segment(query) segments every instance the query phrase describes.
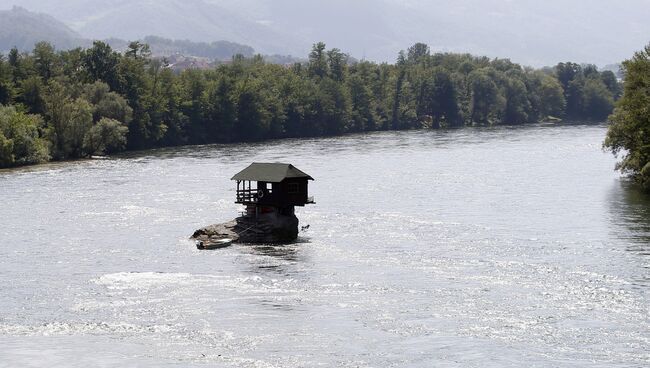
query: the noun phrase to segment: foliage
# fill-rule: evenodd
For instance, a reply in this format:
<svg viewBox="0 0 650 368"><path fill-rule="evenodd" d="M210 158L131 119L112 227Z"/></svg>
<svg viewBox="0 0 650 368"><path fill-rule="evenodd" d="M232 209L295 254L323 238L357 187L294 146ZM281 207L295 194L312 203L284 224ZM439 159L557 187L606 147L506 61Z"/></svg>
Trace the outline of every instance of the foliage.
<svg viewBox="0 0 650 368"><path fill-rule="evenodd" d="M0 56L0 103L13 106L16 113L38 120L29 131L39 154L16 148L22 144L6 131L0 138L3 166L37 162L48 156L58 160L119 152L126 149L142 149L173 145L262 140L276 138L335 135L353 132L394 129L459 127L469 125L518 124L539 122L549 116L599 120L611 112L613 102L620 94L620 85L611 71L599 72L595 67L562 62L553 69L537 70L522 67L506 59L493 59L465 54L432 53L428 45L419 42L399 54L396 64L353 61L339 49L328 49L324 43L315 44L306 62L285 66L266 63L260 55L246 57L239 55L211 70L186 70L177 73L163 60L153 59L148 44L132 41L123 53L116 52L106 43L97 41L90 48L57 51L48 43L39 43L32 53L21 53L14 49L5 57Z"/></svg>
<svg viewBox="0 0 650 368"><path fill-rule="evenodd" d="M13 107L0 106L0 168L21 165L40 163L48 160L49 156L47 142L41 138L39 132L42 127L42 119L36 115L29 115L18 111Z"/></svg>
<svg viewBox="0 0 650 368"><path fill-rule="evenodd" d="M84 136L83 143L83 148L85 152L91 155L98 155L109 154L121 151L126 147L126 136L128 132L128 128L118 121L110 118L102 118L100 121L89 129Z"/></svg>
<svg viewBox="0 0 650 368"><path fill-rule="evenodd" d="M604 147L612 151L615 155L622 154L622 160L616 167L624 173L631 174L645 189L650 191L650 113L647 109L650 105L650 44L644 50L636 53L633 58L624 62L623 67L625 79L623 96L616 105L615 111L610 118L611 122L605 142Z"/></svg>

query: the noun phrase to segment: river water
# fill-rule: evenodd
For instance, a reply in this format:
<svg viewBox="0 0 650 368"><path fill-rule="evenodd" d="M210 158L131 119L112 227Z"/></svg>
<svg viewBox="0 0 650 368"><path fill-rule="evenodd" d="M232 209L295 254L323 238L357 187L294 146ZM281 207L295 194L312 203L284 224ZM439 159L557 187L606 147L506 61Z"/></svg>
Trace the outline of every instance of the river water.
<svg viewBox="0 0 650 368"><path fill-rule="evenodd" d="M0 366L123 367L522 367L645 367L650 366L650 201L612 170L616 159L600 150L606 126L565 125L438 131L391 132L323 139L281 141L250 145L217 145L149 151L107 160L61 163L0 172ZM234 204L235 188L229 177L253 161L290 162L316 178L309 189L318 204L296 210L302 225L310 225L297 244L285 246L237 246L215 251L198 251L187 238L197 227L233 219L242 208Z"/></svg>

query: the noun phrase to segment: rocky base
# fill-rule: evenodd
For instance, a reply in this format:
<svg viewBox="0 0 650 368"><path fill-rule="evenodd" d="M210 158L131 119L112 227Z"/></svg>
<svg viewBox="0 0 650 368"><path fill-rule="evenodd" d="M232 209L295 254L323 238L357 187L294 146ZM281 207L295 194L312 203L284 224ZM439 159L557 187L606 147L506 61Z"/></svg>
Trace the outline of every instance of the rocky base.
<svg viewBox="0 0 650 368"><path fill-rule="evenodd" d="M230 222L212 225L198 230L193 234L191 238L206 245L215 244L219 241L225 239L231 239L233 243L249 243L253 244L260 243L268 244L273 243L289 243L295 241L298 236L298 230L299 220L295 215L285 216L278 215L277 213L273 213L263 215L256 219L254 217L244 216L238 218Z"/></svg>
<svg viewBox="0 0 650 368"><path fill-rule="evenodd" d="M239 242L239 236L236 231L236 227L237 223L233 219L233 221L227 223L211 225L207 227L195 231L191 238L202 244L211 244L223 239L232 239L233 242Z"/></svg>

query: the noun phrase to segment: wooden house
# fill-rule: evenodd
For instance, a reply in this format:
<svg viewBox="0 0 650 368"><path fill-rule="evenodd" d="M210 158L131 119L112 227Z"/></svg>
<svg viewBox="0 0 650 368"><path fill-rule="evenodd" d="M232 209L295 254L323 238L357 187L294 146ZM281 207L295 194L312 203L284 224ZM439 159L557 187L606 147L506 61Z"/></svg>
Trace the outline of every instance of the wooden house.
<svg viewBox="0 0 650 368"><path fill-rule="evenodd" d="M308 185L310 180L315 180L310 176L290 164L274 163L254 163L231 178L237 182L237 194L236 203L247 205L249 212L255 207L256 213L265 212L274 209L284 215L293 215L293 206L304 206L315 202L313 197L309 197Z"/></svg>

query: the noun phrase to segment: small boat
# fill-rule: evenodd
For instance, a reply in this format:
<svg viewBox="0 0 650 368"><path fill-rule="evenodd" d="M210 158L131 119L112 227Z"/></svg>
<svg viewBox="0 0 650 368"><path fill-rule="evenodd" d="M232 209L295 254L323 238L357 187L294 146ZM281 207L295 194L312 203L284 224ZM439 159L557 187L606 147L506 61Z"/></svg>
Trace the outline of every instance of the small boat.
<svg viewBox="0 0 650 368"><path fill-rule="evenodd" d="M223 239L213 240L212 239L205 241L197 241L196 244L197 248L203 250L210 250L224 248L229 246L233 244L233 239L227 238L221 238Z"/></svg>

